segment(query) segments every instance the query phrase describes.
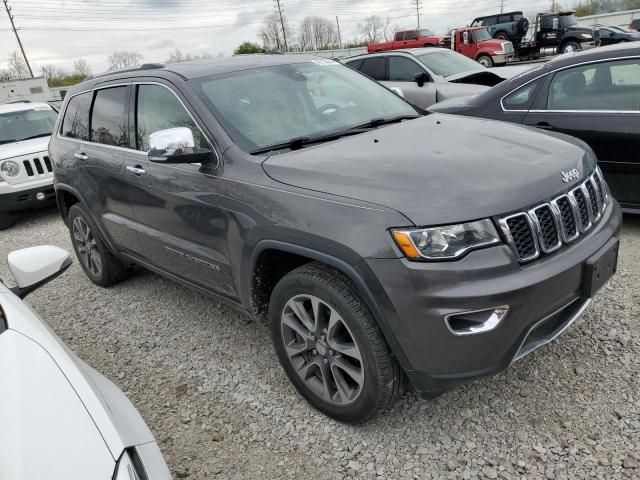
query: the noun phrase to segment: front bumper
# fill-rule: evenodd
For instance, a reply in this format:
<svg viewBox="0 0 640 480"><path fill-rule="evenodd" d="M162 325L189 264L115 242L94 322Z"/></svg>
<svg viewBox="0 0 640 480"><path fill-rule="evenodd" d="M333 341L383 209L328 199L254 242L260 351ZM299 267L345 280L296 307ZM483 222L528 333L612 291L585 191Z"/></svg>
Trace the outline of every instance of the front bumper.
<svg viewBox="0 0 640 480"><path fill-rule="evenodd" d="M514 59L514 55L513 53L509 54L503 53L505 54L497 54L492 56L492 61L493 59L494 64L500 65L501 64L505 64L513 61Z"/></svg>
<svg viewBox="0 0 640 480"><path fill-rule="evenodd" d="M50 180L44 184L39 186L17 191L11 191L11 190L0 192L0 211L6 212L40 208L51 204L55 202L55 190ZM44 194L44 198L40 200L37 198L40 193Z"/></svg>
<svg viewBox="0 0 640 480"><path fill-rule="evenodd" d="M612 201L598 224L579 240L551 255L524 265L519 264L508 246L503 245L473 252L457 262L424 263L410 262L404 259L369 259L368 264L382 284L395 312L388 323L406 361L405 370L416 390L427 395L440 392L455 384L494 374L506 368L515 360L553 339L571 324L588 304L589 299L582 297L584 263L615 237L619 236L622 218L619 205ZM455 336L448 328L444 320L446 315L492 308L502 305L509 305L509 314L494 330L477 335Z"/></svg>

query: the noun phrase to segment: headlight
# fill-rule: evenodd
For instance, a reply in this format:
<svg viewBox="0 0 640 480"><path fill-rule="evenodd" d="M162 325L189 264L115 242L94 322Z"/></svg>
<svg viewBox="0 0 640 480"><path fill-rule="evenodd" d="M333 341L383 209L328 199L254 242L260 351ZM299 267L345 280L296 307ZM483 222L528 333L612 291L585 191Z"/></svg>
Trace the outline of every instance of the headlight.
<svg viewBox="0 0 640 480"><path fill-rule="evenodd" d="M580 33L580 36L583 38L587 39L591 39L593 37L592 34L584 33Z"/></svg>
<svg viewBox="0 0 640 480"><path fill-rule="evenodd" d="M493 224L489 219L468 223L412 230L406 229L395 229L391 231L396 242L407 258L414 260L424 259L429 260L440 260L455 259L460 257L470 250L500 243L500 238Z"/></svg>
<svg viewBox="0 0 640 480"><path fill-rule="evenodd" d="M0 170L4 176L9 177L17 177L20 172L20 168L19 164L13 161L6 161L1 164Z"/></svg>

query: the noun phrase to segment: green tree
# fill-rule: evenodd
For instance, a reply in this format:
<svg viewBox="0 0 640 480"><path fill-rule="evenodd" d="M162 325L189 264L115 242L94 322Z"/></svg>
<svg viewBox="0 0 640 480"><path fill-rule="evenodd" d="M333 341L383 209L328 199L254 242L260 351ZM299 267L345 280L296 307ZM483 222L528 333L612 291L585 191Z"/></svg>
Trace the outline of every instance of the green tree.
<svg viewBox="0 0 640 480"><path fill-rule="evenodd" d="M264 53L264 49L256 43L245 41L234 50L234 55Z"/></svg>

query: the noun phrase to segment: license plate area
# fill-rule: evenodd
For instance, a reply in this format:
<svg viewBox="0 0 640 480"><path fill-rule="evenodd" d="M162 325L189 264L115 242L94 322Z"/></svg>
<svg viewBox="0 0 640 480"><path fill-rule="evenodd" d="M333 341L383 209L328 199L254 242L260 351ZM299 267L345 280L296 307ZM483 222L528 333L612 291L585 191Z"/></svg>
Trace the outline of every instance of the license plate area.
<svg viewBox="0 0 640 480"><path fill-rule="evenodd" d="M613 237L600 251L586 261L585 266L583 292L583 297L588 298L593 298L596 294L610 279L616 273L619 248L619 241Z"/></svg>

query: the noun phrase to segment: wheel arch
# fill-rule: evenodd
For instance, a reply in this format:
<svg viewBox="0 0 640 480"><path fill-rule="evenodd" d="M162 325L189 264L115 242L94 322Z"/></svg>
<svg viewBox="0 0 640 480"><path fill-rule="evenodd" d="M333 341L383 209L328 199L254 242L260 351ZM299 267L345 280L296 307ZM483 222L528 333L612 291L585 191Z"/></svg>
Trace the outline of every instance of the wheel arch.
<svg viewBox="0 0 640 480"><path fill-rule="evenodd" d="M77 203L83 203L82 198L78 191L68 185L58 184L55 188L57 205L61 216L66 225L69 210L71 206Z"/></svg>
<svg viewBox="0 0 640 480"><path fill-rule="evenodd" d="M408 370L410 366L386 318L387 315L395 315L395 312L383 289L362 258L357 264L361 270L368 270L369 282L365 280L361 271L355 268L352 263L335 256L309 248L285 242L273 240L264 240L257 243L252 253L249 268L250 281L249 290L249 309L259 321L266 321L266 308L271 292L279 280L290 271L307 263L318 262L333 268L348 279L355 291L366 305L383 334L393 354L403 369ZM284 269L277 272L276 276L267 281L264 280L263 274L265 255L274 252L278 254L288 256L288 266L294 268ZM375 296L371 288L376 290Z"/></svg>

